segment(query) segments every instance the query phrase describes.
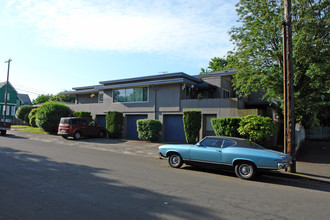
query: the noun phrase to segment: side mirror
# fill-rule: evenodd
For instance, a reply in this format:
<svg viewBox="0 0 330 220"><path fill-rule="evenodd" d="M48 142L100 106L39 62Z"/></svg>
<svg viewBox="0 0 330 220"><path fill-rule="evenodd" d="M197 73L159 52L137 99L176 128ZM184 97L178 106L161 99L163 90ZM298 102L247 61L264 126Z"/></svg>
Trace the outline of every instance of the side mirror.
<svg viewBox="0 0 330 220"><path fill-rule="evenodd" d="M202 146L199 142L195 144L198 148L199 147Z"/></svg>

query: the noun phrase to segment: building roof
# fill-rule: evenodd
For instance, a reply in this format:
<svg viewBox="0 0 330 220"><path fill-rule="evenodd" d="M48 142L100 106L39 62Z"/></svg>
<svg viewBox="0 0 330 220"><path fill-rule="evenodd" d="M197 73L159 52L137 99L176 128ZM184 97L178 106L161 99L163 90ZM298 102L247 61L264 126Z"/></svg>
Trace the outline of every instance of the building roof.
<svg viewBox="0 0 330 220"><path fill-rule="evenodd" d="M22 105L32 105L32 103L28 94L17 94L19 99L22 101Z"/></svg>
<svg viewBox="0 0 330 220"><path fill-rule="evenodd" d="M209 77L220 76L232 75L237 72L236 71L236 70L232 68L230 69L228 69L215 72L204 74L195 75L194 77L198 78L200 79Z"/></svg>
<svg viewBox="0 0 330 220"><path fill-rule="evenodd" d="M99 81L100 85L96 85L80 87L71 88L76 91L69 91L59 93L67 95L72 94L85 94L94 93L106 89L117 89L124 88L145 86L156 85L170 84L175 83L183 83L193 85L201 89L213 88L214 86L208 83L203 81L202 79L207 77L218 76L231 75L236 72L234 69L225 70L212 73L194 76L191 76L185 73L181 72L154 75L148 76L131 78L115 80Z"/></svg>
<svg viewBox="0 0 330 220"><path fill-rule="evenodd" d="M185 73L181 72L176 72L178 73L174 73L162 74L154 75L142 77L129 78L125 79L116 80L104 81L100 81L99 83L104 85L113 84L120 84L130 82L130 83L144 81L144 82L148 81L161 80L175 78L184 78L191 81L196 82L200 82L200 79L198 79Z"/></svg>
<svg viewBox="0 0 330 220"><path fill-rule="evenodd" d="M0 82L0 88L6 85L6 82ZM15 88L14 88L10 82L7 83L13 88L16 93L18 93Z"/></svg>

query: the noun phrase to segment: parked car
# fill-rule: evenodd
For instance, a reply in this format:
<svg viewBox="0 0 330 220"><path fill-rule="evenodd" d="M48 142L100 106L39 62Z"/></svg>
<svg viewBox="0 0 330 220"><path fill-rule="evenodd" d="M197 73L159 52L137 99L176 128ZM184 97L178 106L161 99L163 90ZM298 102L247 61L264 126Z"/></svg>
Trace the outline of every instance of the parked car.
<svg viewBox="0 0 330 220"><path fill-rule="evenodd" d="M278 170L287 168L291 162L290 156L284 153L272 150L266 149L259 145L251 141L240 138L228 137L208 136L195 145L161 145L159 148L159 154L163 157L168 158L169 165L174 168L180 168L184 163L190 165L198 164L215 166L218 165L217 167L234 169L237 176L242 179L250 179L254 178L257 172L265 170Z"/></svg>
<svg viewBox="0 0 330 220"><path fill-rule="evenodd" d="M87 137L98 137L102 138L106 137L107 133L105 128L102 126L98 125L95 121L90 118L72 117L65 117L61 118L60 123L58 127L58 135L62 135L63 138L67 139L68 137L72 137L76 140L77 140L84 136Z"/></svg>
<svg viewBox="0 0 330 220"><path fill-rule="evenodd" d="M11 123L7 122L4 122L0 121L0 131L2 136L6 135L8 129L9 131L11 127Z"/></svg>

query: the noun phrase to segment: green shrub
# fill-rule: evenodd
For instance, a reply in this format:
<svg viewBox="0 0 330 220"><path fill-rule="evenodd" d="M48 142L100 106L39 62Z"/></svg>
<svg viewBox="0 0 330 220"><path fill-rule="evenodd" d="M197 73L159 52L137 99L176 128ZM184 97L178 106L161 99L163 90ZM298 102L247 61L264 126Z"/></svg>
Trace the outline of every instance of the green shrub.
<svg viewBox="0 0 330 220"><path fill-rule="evenodd" d="M154 141L158 139L160 130L161 130L161 122L157 120L151 119L139 119L141 120L137 120L137 124L138 138L142 140L149 140Z"/></svg>
<svg viewBox="0 0 330 220"><path fill-rule="evenodd" d="M38 108L33 108L28 115L29 123L30 121L32 116L36 115ZM31 125L31 124L30 123L30 125Z"/></svg>
<svg viewBox="0 0 330 220"><path fill-rule="evenodd" d="M40 128L47 132L55 132L57 131L61 116L62 117L67 117L72 115L72 112L70 108L66 105L61 103L55 102L47 102L42 105L42 106L38 108L38 110L36 114L36 125Z"/></svg>
<svg viewBox="0 0 330 220"><path fill-rule="evenodd" d="M73 115L75 117L81 117L88 118L92 118L91 112L83 111L79 111L81 112L74 112Z"/></svg>
<svg viewBox="0 0 330 220"><path fill-rule="evenodd" d="M199 136L199 132L201 127L201 111L184 111L183 114L183 121L185 134L187 143L191 144L195 144L198 140L197 140Z"/></svg>
<svg viewBox="0 0 330 220"><path fill-rule="evenodd" d="M30 121L29 122L30 126L35 127L37 127L36 122L36 115L34 115L30 117Z"/></svg>
<svg viewBox="0 0 330 220"><path fill-rule="evenodd" d="M275 133L277 129L271 118L267 117L253 115L250 115L243 117L240 123L240 128L239 126L238 131L241 135L250 140L258 143L261 144L268 140Z"/></svg>
<svg viewBox="0 0 330 220"><path fill-rule="evenodd" d="M240 124L239 124L242 118L238 117L226 117L224 118L215 118L211 119L211 123L214 131L217 136L224 136L237 137L241 137L241 136L238 131Z"/></svg>
<svg viewBox="0 0 330 220"><path fill-rule="evenodd" d="M16 112L15 117L21 120L26 123L29 123L29 119L28 116L33 107L29 105L23 105L19 107Z"/></svg>
<svg viewBox="0 0 330 220"><path fill-rule="evenodd" d="M111 138L120 138L122 133L123 123L123 113L115 111L108 111L106 117L106 129L108 130L110 139Z"/></svg>

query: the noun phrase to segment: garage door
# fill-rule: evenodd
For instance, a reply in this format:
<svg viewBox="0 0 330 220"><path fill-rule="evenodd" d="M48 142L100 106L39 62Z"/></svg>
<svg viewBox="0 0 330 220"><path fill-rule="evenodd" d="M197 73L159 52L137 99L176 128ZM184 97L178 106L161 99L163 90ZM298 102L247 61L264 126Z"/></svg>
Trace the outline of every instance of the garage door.
<svg viewBox="0 0 330 220"><path fill-rule="evenodd" d="M129 139L137 140L138 139L138 135L136 121L140 119L146 119L147 117L147 115L130 115L125 117L127 117L127 133L126 138Z"/></svg>
<svg viewBox="0 0 330 220"><path fill-rule="evenodd" d="M165 115L164 118L164 140L167 142L177 142L181 143L186 142L184 130L182 115Z"/></svg>

